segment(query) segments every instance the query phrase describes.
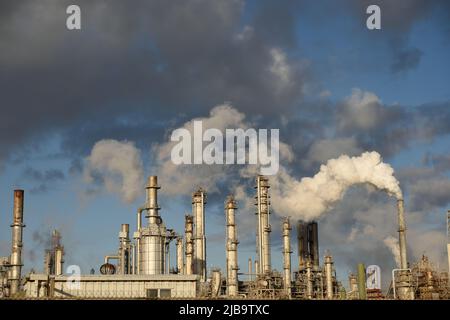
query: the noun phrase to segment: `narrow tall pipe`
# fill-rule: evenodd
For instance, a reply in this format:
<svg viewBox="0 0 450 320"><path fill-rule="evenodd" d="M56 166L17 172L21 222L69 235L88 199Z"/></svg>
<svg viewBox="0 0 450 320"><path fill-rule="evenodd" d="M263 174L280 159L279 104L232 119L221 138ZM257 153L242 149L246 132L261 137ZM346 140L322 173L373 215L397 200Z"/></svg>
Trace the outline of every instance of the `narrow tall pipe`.
<svg viewBox="0 0 450 320"><path fill-rule="evenodd" d="M119 250L118 254L120 258L119 259L119 274L129 274L130 272L130 249L129 228L129 224L122 224L121 226L121 230L119 233Z"/></svg>
<svg viewBox="0 0 450 320"><path fill-rule="evenodd" d="M299 271L305 270L307 258L309 254L308 245L307 224L307 223L301 220L300 219L297 223L297 235L298 257L298 267Z"/></svg>
<svg viewBox="0 0 450 320"><path fill-rule="evenodd" d="M307 292L307 297L308 299L312 299L313 297L313 286L312 269L312 265L309 259L306 262L306 272Z"/></svg>
<svg viewBox="0 0 450 320"><path fill-rule="evenodd" d="M269 218L270 212L269 187L268 178L261 176L257 176L257 183L256 187L257 191L257 207L258 225L258 246L259 272L260 274L263 273L267 274L271 272L271 257L270 236L271 228Z"/></svg>
<svg viewBox="0 0 450 320"><path fill-rule="evenodd" d="M12 232L12 247L10 259L10 266L11 266L9 275L10 287L10 294L12 295L17 293L20 288L22 264L22 248L23 229L25 226L23 223L24 197L24 190L14 190L14 198L13 219L13 223L11 224Z"/></svg>
<svg viewBox="0 0 450 320"><path fill-rule="evenodd" d="M193 249L194 251L193 244L193 216L189 215L185 215L185 254L186 258L185 265L185 275L189 275L193 274Z"/></svg>
<svg viewBox="0 0 450 320"><path fill-rule="evenodd" d="M289 218L285 218L283 222L283 253L284 261L283 265L284 271L284 287L285 293L290 299L291 295L291 254L292 252L290 246L290 233L291 229Z"/></svg>
<svg viewBox="0 0 450 320"><path fill-rule="evenodd" d="M408 267L407 263L406 234L406 226L404 212L404 203L403 199L399 199L397 202L398 212L398 218L399 230L398 228L399 236L400 260L400 268L403 269L407 269Z"/></svg>
<svg viewBox="0 0 450 320"><path fill-rule="evenodd" d="M194 242L195 246L194 253L194 270L196 274L200 275L200 281L206 281L207 274L206 273L206 247L205 224L205 214L206 194L203 189L200 188L193 194L192 199L192 208L194 219L194 225L195 233Z"/></svg>
<svg viewBox="0 0 450 320"><path fill-rule="evenodd" d="M450 276L450 210L448 210L447 215L447 242L448 240L447 247L448 263L449 273Z"/></svg>
<svg viewBox="0 0 450 320"><path fill-rule="evenodd" d="M325 256L325 267L326 287L326 293L327 299L333 299L333 286L332 271L333 261L331 256L330 255L326 255L328 256Z"/></svg>
<svg viewBox="0 0 450 320"><path fill-rule="evenodd" d="M225 206L225 210L227 225L227 240L226 244L227 270L227 296L236 296L238 292L238 275L237 273L239 269L237 265L237 246L239 242L237 241L237 237L235 219L235 211L237 208L236 202L231 195L227 200Z"/></svg>
<svg viewBox="0 0 450 320"><path fill-rule="evenodd" d="M252 260L250 257L248 260L248 275L247 279L248 281L252 281L253 270L252 269Z"/></svg>
<svg viewBox="0 0 450 320"><path fill-rule="evenodd" d="M178 236L176 242L177 261L177 273L179 274L183 274L184 272L184 265L183 242L183 238L182 236Z"/></svg>

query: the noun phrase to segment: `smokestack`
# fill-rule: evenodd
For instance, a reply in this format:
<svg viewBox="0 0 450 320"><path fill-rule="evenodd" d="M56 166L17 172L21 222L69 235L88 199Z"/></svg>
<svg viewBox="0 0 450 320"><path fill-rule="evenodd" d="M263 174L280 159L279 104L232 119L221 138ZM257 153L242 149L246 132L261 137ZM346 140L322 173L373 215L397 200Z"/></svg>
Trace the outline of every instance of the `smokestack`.
<svg viewBox="0 0 450 320"><path fill-rule="evenodd" d="M237 263L237 247L238 243L237 238L235 220L235 211L237 208L236 202L232 196L229 196L226 202L225 206L225 210L227 225L227 230L226 234L227 238L226 247L227 273L227 296L236 296L238 292L238 277L237 273L239 269Z"/></svg>
<svg viewBox="0 0 450 320"><path fill-rule="evenodd" d="M298 255L298 264L299 271L300 271L304 270L306 266L306 262L309 255L308 245L307 224L306 222L299 220L297 223L297 233Z"/></svg>
<svg viewBox="0 0 450 320"><path fill-rule="evenodd" d="M12 248L10 260L10 266L11 266L9 275L10 287L10 295L16 294L19 290L21 281L22 257L22 248L23 244L22 241L24 224L23 223L24 197L24 190L14 190L14 198L13 219L13 223L11 224L12 232Z"/></svg>
<svg viewBox="0 0 450 320"><path fill-rule="evenodd" d="M261 176L257 176L257 187L256 185L257 192L256 201L257 199L257 234L258 244L257 242L259 267L258 274L267 274L271 272L271 257L270 236L271 228L269 219L270 211L269 189L268 178Z"/></svg>
<svg viewBox="0 0 450 320"><path fill-rule="evenodd" d="M448 260L449 274L450 276L450 210L448 210L447 215L447 234L448 242L447 246Z"/></svg>
<svg viewBox="0 0 450 320"><path fill-rule="evenodd" d="M206 248L205 225L205 212L204 208L206 203L206 193L200 188L193 194L192 199L192 203L193 207L192 209L194 217L195 235L194 239L195 243L194 256L195 254L194 263L194 270L196 274L200 275L201 281L206 281L207 274L206 273Z"/></svg>
<svg viewBox="0 0 450 320"><path fill-rule="evenodd" d="M193 274L193 249L194 251L193 244L193 216L191 215L186 215L185 218L185 254L186 258L185 267L185 275L189 275Z"/></svg>
<svg viewBox="0 0 450 320"><path fill-rule="evenodd" d="M283 234L282 232L283 239L283 249L284 247L283 253L284 261L283 265L284 271L284 287L286 295L290 298L291 296L291 254L292 252L290 248L290 233L291 229L289 218L285 218L283 222Z"/></svg>
<svg viewBox="0 0 450 320"><path fill-rule="evenodd" d="M325 256L325 267L326 285L327 299L333 299L333 288L332 273L332 269L333 263L332 258L330 255L326 255L328 256Z"/></svg>
<svg viewBox="0 0 450 320"><path fill-rule="evenodd" d="M44 267L44 274L49 275L53 274L52 273L53 265L52 257L52 254L50 250L46 250L45 252Z"/></svg>
<svg viewBox="0 0 450 320"><path fill-rule="evenodd" d="M366 269L364 265L365 264L358 264L358 271L357 273L358 281L359 299L364 300L366 300L367 296L366 289Z"/></svg>
<svg viewBox="0 0 450 320"><path fill-rule="evenodd" d="M183 274L184 272L183 245L183 238L182 236L178 236L176 242L177 261L177 273L179 274Z"/></svg>
<svg viewBox="0 0 450 320"><path fill-rule="evenodd" d="M157 199L157 191L160 187L157 182L157 176L150 176L146 186L146 204L140 209L145 210L148 226L137 231L140 233L136 236L140 237L138 243L139 251L138 256L139 274L145 274L149 275L160 274L164 274L165 258L165 247L166 229L159 214L160 207L159 207Z"/></svg>
<svg viewBox="0 0 450 320"><path fill-rule="evenodd" d="M317 222L313 221L314 222L309 223L308 230L309 228L309 244L311 260L312 261L314 270L318 270L319 268L319 253L318 232L318 226Z"/></svg>
<svg viewBox="0 0 450 320"><path fill-rule="evenodd" d="M399 236L400 260L400 269L404 269L408 268L407 262L406 241L406 226L404 212L404 204L403 199L399 199L397 202L398 212L398 218L399 230L398 228Z"/></svg>
<svg viewBox="0 0 450 320"><path fill-rule="evenodd" d="M130 272L130 247L129 228L129 224L122 224L121 226L121 230L119 233L119 274L129 274Z"/></svg>

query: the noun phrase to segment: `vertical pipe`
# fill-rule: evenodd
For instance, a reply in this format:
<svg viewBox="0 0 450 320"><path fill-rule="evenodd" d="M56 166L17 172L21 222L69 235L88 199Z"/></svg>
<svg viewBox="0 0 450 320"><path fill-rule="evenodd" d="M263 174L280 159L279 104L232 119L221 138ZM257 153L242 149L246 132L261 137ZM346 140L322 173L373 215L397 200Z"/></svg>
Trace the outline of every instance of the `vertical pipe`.
<svg viewBox="0 0 450 320"><path fill-rule="evenodd" d="M367 296L366 289L366 270L364 264L360 264L362 263L358 264L358 270L357 274L358 278L358 283L359 299L364 300L366 300Z"/></svg>
<svg viewBox="0 0 450 320"><path fill-rule="evenodd" d="M306 262L306 271L307 293L307 297L308 299L312 299L313 297L313 288L312 269L311 261L308 259Z"/></svg>
<svg viewBox="0 0 450 320"><path fill-rule="evenodd" d="M193 274L193 224L193 216L189 215L185 215L185 251L186 258L185 267L185 275L189 275Z"/></svg>
<svg viewBox="0 0 450 320"><path fill-rule="evenodd" d="M398 218L399 230L398 228L399 236L400 258L400 269L404 269L408 268L407 262L406 243L406 226L404 212L404 203L403 199L399 199L397 202L398 212Z"/></svg>
<svg viewBox="0 0 450 320"><path fill-rule="evenodd" d="M13 223L11 224L12 232L12 246L10 262L10 266L11 266L9 279L10 283L10 294L12 295L17 293L20 289L22 262L22 248L23 244L22 241L24 224L23 223L24 195L24 190L14 190L14 198L13 219Z"/></svg>
<svg viewBox="0 0 450 320"><path fill-rule="evenodd" d="M260 246L259 251L259 263L260 273L266 273L266 274L271 272L271 259L270 236L271 228L269 218L270 213L269 206L270 208L269 192L269 188L268 179L263 176L258 176L256 190L257 188L257 200L259 223L258 235L259 240L258 242Z"/></svg>
<svg viewBox="0 0 450 320"><path fill-rule="evenodd" d="M449 271L448 273L450 276L450 210L448 210L447 215L447 242L448 240L447 246L448 264Z"/></svg>
<svg viewBox="0 0 450 320"><path fill-rule="evenodd" d="M195 235L194 239L195 243L194 256L195 254L194 263L194 272L200 276L202 281L206 281L206 248L205 225L205 213L204 209L206 201L206 195L204 191L200 188L193 194L192 199L194 222Z"/></svg>
<svg viewBox="0 0 450 320"><path fill-rule="evenodd" d="M121 226L121 230L119 233L119 274L128 274L129 272L129 261L130 257L129 242L130 242L129 237L129 224L122 224Z"/></svg>
<svg viewBox="0 0 450 320"><path fill-rule="evenodd" d="M333 286L332 273L332 269L333 263L332 258L330 255L326 255L328 256L325 256L325 267L326 287L326 291L327 299L333 299Z"/></svg>
<svg viewBox="0 0 450 320"><path fill-rule="evenodd" d="M52 257L50 249L45 251L44 268L44 274L47 275L51 275L52 273Z"/></svg>
<svg viewBox="0 0 450 320"><path fill-rule="evenodd" d="M290 248L290 233L291 229L289 218L285 218L283 222L283 249L284 262L283 266L284 270L284 289L286 294L290 299L291 295L291 254L292 252Z"/></svg>
<svg viewBox="0 0 450 320"><path fill-rule="evenodd" d="M64 254L64 250L62 246L60 246L55 249L55 275L62 275L63 273L63 266L64 262L63 258Z"/></svg>
<svg viewBox="0 0 450 320"><path fill-rule="evenodd" d="M238 277L237 273L239 269L237 265L237 246L239 242L237 241L237 237L235 219L235 211L237 208L236 202L231 195L227 200L225 206L225 210L227 225L227 232L226 230L227 238L226 248L227 254L227 296L236 296L238 292Z"/></svg>
<svg viewBox="0 0 450 320"><path fill-rule="evenodd" d="M259 267L259 261L257 260L255 260L254 265L256 277L258 274L258 270L260 270Z"/></svg>
<svg viewBox="0 0 450 320"><path fill-rule="evenodd" d="M183 242L183 238L182 236L178 236L176 242L177 261L177 273L179 274L183 274L184 272L183 268L184 269Z"/></svg>
<svg viewBox="0 0 450 320"><path fill-rule="evenodd" d="M253 274L252 267L252 260L250 257L248 260L248 279L246 280L251 281L252 281L252 272Z"/></svg>

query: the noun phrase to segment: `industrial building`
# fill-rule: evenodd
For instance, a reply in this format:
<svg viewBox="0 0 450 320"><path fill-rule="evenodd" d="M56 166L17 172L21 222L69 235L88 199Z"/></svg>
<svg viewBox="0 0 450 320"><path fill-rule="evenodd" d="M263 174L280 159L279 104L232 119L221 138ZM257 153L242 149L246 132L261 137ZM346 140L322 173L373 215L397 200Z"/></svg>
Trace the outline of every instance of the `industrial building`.
<svg viewBox="0 0 450 320"><path fill-rule="evenodd" d="M0 297L9 299L20 298L43 299L194 299L323 299L449 299L449 289L448 272L439 271L425 256L416 264L408 264L406 252L406 228L403 199L397 201L400 262L399 268L392 270L392 280L387 294L381 292L380 268L375 265L366 266L362 263L355 266L357 273L350 273L347 287L337 277L333 257L330 252L326 252L321 263L319 253L319 221L293 221L286 216L278 227L281 232L283 265L282 273L272 268L271 241L272 226L270 221L271 207L269 177L257 176L255 185L256 247L256 259L249 258L246 268L238 265L239 245L239 226L236 222L236 216L240 214L238 203L232 195L226 198L224 204L224 253L226 264L225 271L215 268L207 270L205 219L207 192L201 188L192 193L192 212L185 215L184 233L178 233L165 225L158 200L159 185L157 176L150 176L147 181L145 203L136 210L137 229L131 234L129 224L122 224L119 229L117 251L104 255L104 262L99 268L101 274L64 273L64 248L61 235L56 229L52 234L50 247L45 251L43 273L22 274L22 237L24 229L24 190L14 190L11 254L7 257L0 257ZM292 264L291 234L293 229L292 224L296 228L297 246L296 263ZM171 260L171 244L177 256ZM450 225L450 210L446 221ZM450 240L448 246L450 252Z"/></svg>

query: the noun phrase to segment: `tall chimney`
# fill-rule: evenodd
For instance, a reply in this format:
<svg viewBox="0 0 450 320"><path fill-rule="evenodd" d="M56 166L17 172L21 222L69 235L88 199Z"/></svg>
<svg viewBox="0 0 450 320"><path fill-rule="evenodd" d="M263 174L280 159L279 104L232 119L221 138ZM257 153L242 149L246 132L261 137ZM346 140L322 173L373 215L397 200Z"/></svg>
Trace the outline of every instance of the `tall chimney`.
<svg viewBox="0 0 450 320"><path fill-rule="evenodd" d="M284 273L284 287L286 295L290 298L291 296L291 254L292 252L290 246L290 233L291 229L289 218L285 218L283 222L283 253L284 261L283 265Z"/></svg>
<svg viewBox="0 0 450 320"><path fill-rule="evenodd" d="M313 269L318 271L319 267L319 252L318 231L318 223L314 221L310 223L309 224L309 229L310 235L309 233L310 246L310 250L311 260L313 264Z"/></svg>
<svg viewBox="0 0 450 320"><path fill-rule="evenodd" d="M309 255L308 242L307 223L301 220L298 220L297 225L297 234L298 256L298 267L299 271L300 271L304 270L306 266L306 262Z"/></svg>
<svg viewBox="0 0 450 320"><path fill-rule="evenodd" d="M257 237L258 242L257 244L258 252L259 270L256 272L259 274L266 274L271 272L271 257L270 236L271 228L269 218L270 212L269 187L268 179L263 176L257 176L257 187L256 185L257 192L256 200L257 200Z"/></svg>
<svg viewBox="0 0 450 320"><path fill-rule="evenodd" d="M325 271L326 283L326 287L327 299L333 299L333 288L332 273L332 269L333 263L332 258L330 255L326 255L328 256L325 256Z"/></svg>
<svg viewBox="0 0 450 320"><path fill-rule="evenodd" d="M237 208L236 202L232 196L229 196L226 202L225 206L225 210L227 226L227 230L226 234L227 238L226 247L227 273L227 296L236 296L238 292L238 275L237 273L239 269L237 263L237 246L239 242L237 241L237 237L235 219L235 211Z"/></svg>
<svg viewBox="0 0 450 320"><path fill-rule="evenodd" d="M448 210L447 215L447 236L448 240L447 246L448 260L449 276L450 274L450 210Z"/></svg>
<svg viewBox="0 0 450 320"><path fill-rule="evenodd" d="M57 230L53 230L52 237L54 261L54 274L57 275L61 275L63 274L64 254L64 248L61 244L61 235Z"/></svg>
<svg viewBox="0 0 450 320"><path fill-rule="evenodd" d="M201 281L206 281L207 274L206 273L206 248L205 225L205 212L204 208L206 203L206 193L200 188L193 194L192 199L192 207L194 218L194 223L195 235L194 239L195 243L194 256L194 270L196 274L200 275Z"/></svg>
<svg viewBox="0 0 450 320"><path fill-rule="evenodd" d="M185 218L185 254L186 258L185 267L185 275L189 275L193 274L193 256L194 252L193 241L193 216L191 215L186 215Z"/></svg>
<svg viewBox="0 0 450 320"><path fill-rule="evenodd" d="M13 219L13 223L11 224L12 232L12 248L10 260L10 266L11 266L9 275L10 287L10 294L12 295L17 293L20 289L22 262L22 248L23 244L22 241L24 224L23 223L24 197L24 190L14 190L14 198Z"/></svg>
<svg viewBox="0 0 450 320"><path fill-rule="evenodd" d="M183 242L183 238L182 236L178 236L176 242L177 261L177 270L178 274L183 274L184 272L183 268L184 269Z"/></svg>
<svg viewBox="0 0 450 320"><path fill-rule="evenodd" d="M399 236L400 260L400 269L404 269L408 268L407 262L406 241L406 226L404 212L404 204L403 199L399 199L397 202L398 212L398 218L399 230L398 228Z"/></svg>

